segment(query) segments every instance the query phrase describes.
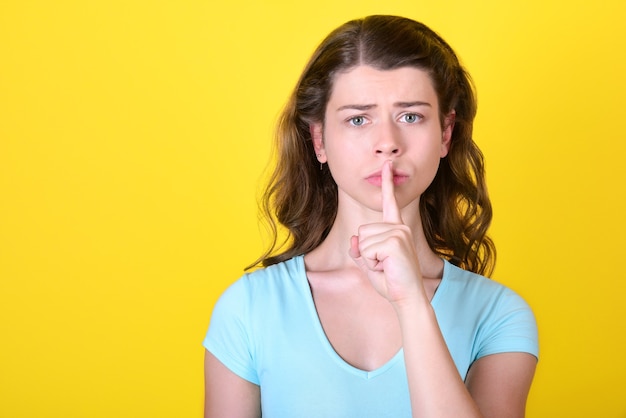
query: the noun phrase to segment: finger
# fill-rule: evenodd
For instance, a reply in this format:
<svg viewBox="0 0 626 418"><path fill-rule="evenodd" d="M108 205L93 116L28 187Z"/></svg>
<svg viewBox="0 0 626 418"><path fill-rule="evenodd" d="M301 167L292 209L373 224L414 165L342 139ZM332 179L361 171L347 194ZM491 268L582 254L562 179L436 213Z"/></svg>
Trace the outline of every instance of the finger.
<svg viewBox="0 0 626 418"><path fill-rule="evenodd" d="M359 236L352 236L350 241L350 245L349 254L355 263L361 270L365 272L369 269L367 265L366 261L363 257L360 251L359 244Z"/></svg>
<svg viewBox="0 0 626 418"><path fill-rule="evenodd" d="M350 242L350 246L349 253L350 255L355 261L361 257L361 255L359 247L359 240L358 236L352 236Z"/></svg>
<svg viewBox="0 0 626 418"><path fill-rule="evenodd" d="M383 222L398 224L402 223L401 215L397 203L395 196L395 191L393 179L393 165L392 161L386 161L383 167L382 174L382 212Z"/></svg>
<svg viewBox="0 0 626 418"><path fill-rule="evenodd" d="M358 267L364 272L373 271L383 271L383 265L377 254L375 250L374 251L368 250L369 256L362 252L361 248L361 244L358 236L352 236L351 239L349 253L350 256Z"/></svg>

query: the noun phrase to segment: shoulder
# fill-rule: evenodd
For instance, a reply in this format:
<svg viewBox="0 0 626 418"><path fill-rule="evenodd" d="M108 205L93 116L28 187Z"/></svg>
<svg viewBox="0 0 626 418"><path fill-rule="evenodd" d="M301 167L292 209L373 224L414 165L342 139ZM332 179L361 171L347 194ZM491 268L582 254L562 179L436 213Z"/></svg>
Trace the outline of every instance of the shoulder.
<svg viewBox="0 0 626 418"><path fill-rule="evenodd" d="M301 284L302 280L306 278L306 274L303 261L302 256L298 256L282 262L244 274L244 276L238 280L245 283L252 291L269 291L288 288L291 286L297 286Z"/></svg>
<svg viewBox="0 0 626 418"><path fill-rule="evenodd" d="M514 291L506 286L493 280L472 272L464 270L445 261L444 272L444 278L442 281L442 292L449 298L457 298L470 303L480 305L489 305L506 303L527 305L525 301Z"/></svg>
<svg viewBox="0 0 626 418"><path fill-rule="evenodd" d="M268 341L276 341L273 331L282 329L283 318L289 318L289 313L294 310L293 305L302 306L301 288L306 288L306 276L302 276L303 264L298 257L285 262L245 274L227 288L219 298L212 311L209 327L203 344L216 358L237 375L258 385L259 379L255 364L259 357L260 347L267 346Z"/></svg>
<svg viewBox="0 0 626 418"><path fill-rule="evenodd" d="M446 262L444 269L444 277L432 303L441 322L456 328L460 325L473 335L477 357L499 352L522 351L538 356L538 331L535 317L529 304L513 290L498 282L460 268Z"/></svg>
<svg viewBox="0 0 626 418"><path fill-rule="evenodd" d="M215 309L220 309L229 306L233 307L236 306L240 309L253 309L257 306L269 303L274 299L280 298L286 294L297 292L301 289L303 281L307 280L302 257L298 256L280 263L256 270L252 272L246 273L228 287L220 297L216 305Z"/></svg>
<svg viewBox="0 0 626 418"><path fill-rule="evenodd" d="M288 260L259 269L244 275L244 277L252 283L257 284L264 284L268 282L282 281L297 280L304 272L303 256L297 256Z"/></svg>

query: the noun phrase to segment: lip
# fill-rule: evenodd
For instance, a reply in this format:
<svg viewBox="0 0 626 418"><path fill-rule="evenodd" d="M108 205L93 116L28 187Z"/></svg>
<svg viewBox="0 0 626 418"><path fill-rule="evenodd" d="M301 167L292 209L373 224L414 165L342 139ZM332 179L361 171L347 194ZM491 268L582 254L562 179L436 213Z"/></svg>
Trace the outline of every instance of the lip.
<svg viewBox="0 0 626 418"><path fill-rule="evenodd" d="M367 182L375 186L382 187L382 170L379 170L367 176L365 179ZM408 174L398 170L393 170L393 182L395 186L400 185L406 182L409 178Z"/></svg>

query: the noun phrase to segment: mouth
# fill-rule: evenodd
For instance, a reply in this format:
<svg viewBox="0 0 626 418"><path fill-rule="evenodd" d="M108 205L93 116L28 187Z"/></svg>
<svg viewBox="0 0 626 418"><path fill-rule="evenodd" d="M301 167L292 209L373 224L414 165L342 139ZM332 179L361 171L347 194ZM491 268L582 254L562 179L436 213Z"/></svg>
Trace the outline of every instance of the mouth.
<svg viewBox="0 0 626 418"><path fill-rule="evenodd" d="M375 186L380 187L382 186L382 173L383 172L379 171L372 174L365 178L367 182ZM393 182L395 186L401 185L406 182L410 178L407 174L394 170L393 175Z"/></svg>

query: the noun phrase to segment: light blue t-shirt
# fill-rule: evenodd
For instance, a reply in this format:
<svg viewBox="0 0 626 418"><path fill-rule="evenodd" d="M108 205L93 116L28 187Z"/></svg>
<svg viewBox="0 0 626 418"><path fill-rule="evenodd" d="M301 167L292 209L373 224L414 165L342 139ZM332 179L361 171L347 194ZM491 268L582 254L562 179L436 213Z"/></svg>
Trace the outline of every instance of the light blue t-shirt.
<svg viewBox="0 0 626 418"><path fill-rule="evenodd" d="M334 351L324 332L316 311L306 275L303 257L298 257L245 275L227 289L215 306L204 346L235 374L260 386L263 418L327 418L331 417L360 418L411 418L409 394L402 349L383 366L373 371L363 371L348 364ZM444 338L461 377L465 378L471 364L477 359L487 355L506 352L525 352L538 356L537 326L532 311L522 298L502 285L478 275L461 269L445 261L442 280L431 302Z"/></svg>

